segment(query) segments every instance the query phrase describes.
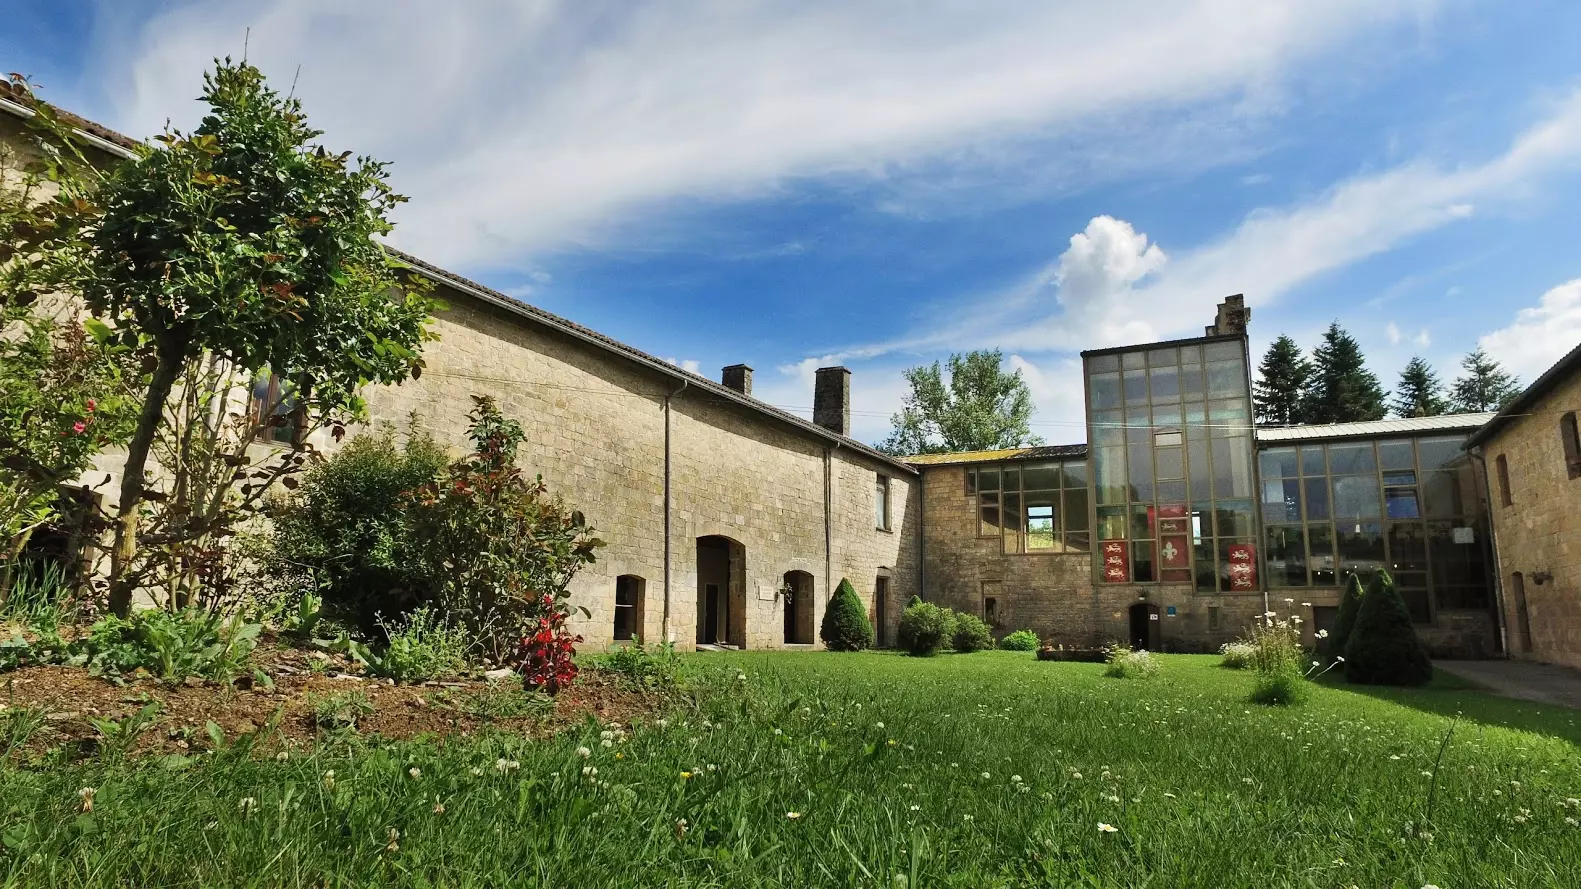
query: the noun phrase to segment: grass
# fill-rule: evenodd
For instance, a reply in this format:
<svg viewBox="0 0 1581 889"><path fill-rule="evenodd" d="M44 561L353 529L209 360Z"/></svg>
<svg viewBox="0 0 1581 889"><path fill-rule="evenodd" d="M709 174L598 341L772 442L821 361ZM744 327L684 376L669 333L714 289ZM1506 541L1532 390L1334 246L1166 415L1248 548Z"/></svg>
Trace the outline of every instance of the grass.
<svg viewBox="0 0 1581 889"><path fill-rule="evenodd" d="M1160 674L1145 682L1104 678L1099 664L1037 662L1026 653L990 652L916 660L891 654L746 653L684 657L697 692L664 721L612 730L592 722L551 742L530 742L501 733L440 743L334 743L285 759L224 753L195 760L57 762L25 769L0 763L0 886L324 886L960 886L1225 887L1444 886L1572 887L1581 885L1581 829L1563 821L1581 814L1564 801L1581 795L1581 714L1452 687L1365 693L1323 684L1301 708L1249 705L1252 675L1216 667L1217 656L1162 656ZM80 812L84 787L94 788L92 812Z"/></svg>

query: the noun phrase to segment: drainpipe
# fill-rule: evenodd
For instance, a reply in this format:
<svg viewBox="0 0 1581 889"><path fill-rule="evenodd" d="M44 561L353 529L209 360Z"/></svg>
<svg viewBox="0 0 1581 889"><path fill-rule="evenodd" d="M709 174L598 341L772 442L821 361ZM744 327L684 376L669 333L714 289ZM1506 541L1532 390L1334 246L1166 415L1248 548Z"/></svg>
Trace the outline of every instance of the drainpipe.
<svg viewBox="0 0 1581 889"><path fill-rule="evenodd" d="M826 447L824 455L824 493L825 555L825 589L826 601L833 595L832 576L832 507L833 493L832 470L833 453L841 446L837 440L832 447Z"/></svg>
<svg viewBox="0 0 1581 889"><path fill-rule="evenodd" d="M663 548L664 570L664 592L662 618L662 636L666 642L674 643L674 633L671 622L672 568L672 498L671 494L672 472L671 401L689 386L689 380L682 379L680 387L665 395L663 405L664 423L663 514L664 543Z"/></svg>
<svg viewBox="0 0 1581 889"><path fill-rule="evenodd" d="M1480 447L1476 447L1467 452L1475 458L1481 467L1484 485L1484 497L1487 504L1487 518L1494 579L1495 625L1501 654L1507 659L1511 657L1511 650L1508 638L1508 630L1505 620L1505 602L1503 596L1503 573L1498 551L1496 524L1494 520L1494 503L1484 450Z"/></svg>

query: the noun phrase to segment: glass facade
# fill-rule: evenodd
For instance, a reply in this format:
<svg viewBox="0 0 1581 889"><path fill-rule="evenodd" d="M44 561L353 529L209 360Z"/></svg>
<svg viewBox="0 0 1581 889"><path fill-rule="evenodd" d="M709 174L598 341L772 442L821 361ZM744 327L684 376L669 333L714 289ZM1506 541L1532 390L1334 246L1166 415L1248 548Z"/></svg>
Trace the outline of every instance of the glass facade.
<svg viewBox="0 0 1581 889"><path fill-rule="evenodd" d="M1168 344L1084 356L1088 400L1089 452L1093 469L1096 529L1103 557L1098 562L1101 581L1190 583L1201 593L1258 591L1251 408L1244 339L1221 339Z"/></svg>
<svg viewBox="0 0 1581 889"><path fill-rule="evenodd" d="M1087 463L1083 461L1061 462L1011 462L968 467L966 471L967 494L976 498L980 537L993 537L1002 540L1002 551L1008 554L1087 553L1090 545Z"/></svg>
<svg viewBox="0 0 1581 889"><path fill-rule="evenodd" d="M1351 572L1366 575L1387 566L1417 623L1430 623L1436 610L1487 610L1490 596L1486 565L1487 520L1470 458L1462 451L1465 435L1267 446L1258 453L1266 580L1270 589L1339 586Z"/></svg>

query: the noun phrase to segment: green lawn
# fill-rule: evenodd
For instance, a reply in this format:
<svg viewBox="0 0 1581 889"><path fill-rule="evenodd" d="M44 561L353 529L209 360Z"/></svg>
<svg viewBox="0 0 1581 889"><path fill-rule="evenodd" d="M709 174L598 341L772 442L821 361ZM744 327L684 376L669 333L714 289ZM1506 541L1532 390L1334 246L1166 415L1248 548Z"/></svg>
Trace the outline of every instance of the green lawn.
<svg viewBox="0 0 1581 889"><path fill-rule="evenodd" d="M1577 712L1497 699L1456 687L1365 693L1326 684L1300 709L1267 709L1244 703L1252 677L1220 669L1209 656L1165 656L1161 675L1149 680L1106 680L1099 665L1039 663L1026 653L989 652L914 660L890 654L752 653L687 657L699 691L665 723L631 726L604 748L597 724L548 743L501 736L437 744L334 747L280 761L223 754L193 763L89 764L0 770L0 872L5 886L483 886L820 886L1407 887L1579 887L1581 869L1581 803L1581 728ZM1457 712L1435 791L1429 777ZM96 788L92 813L78 813L81 787Z"/></svg>

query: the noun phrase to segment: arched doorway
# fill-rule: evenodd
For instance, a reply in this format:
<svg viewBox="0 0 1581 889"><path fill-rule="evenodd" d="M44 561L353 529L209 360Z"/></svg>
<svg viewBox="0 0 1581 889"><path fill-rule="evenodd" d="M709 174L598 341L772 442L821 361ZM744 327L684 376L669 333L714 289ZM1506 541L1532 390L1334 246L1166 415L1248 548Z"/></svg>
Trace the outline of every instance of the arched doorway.
<svg viewBox="0 0 1581 889"><path fill-rule="evenodd" d="M784 643L800 645L814 643L814 621L815 589L813 576L805 571L793 570L785 573L781 590L784 598Z"/></svg>
<svg viewBox="0 0 1581 889"><path fill-rule="evenodd" d="M745 547L737 541L719 534L696 538L697 579L697 644L702 645L720 645L746 648L746 586Z"/></svg>
<svg viewBox="0 0 1581 889"><path fill-rule="evenodd" d="M1130 626L1130 644L1133 649L1159 652L1161 645L1161 624L1158 606L1151 603L1136 603L1129 608Z"/></svg>

